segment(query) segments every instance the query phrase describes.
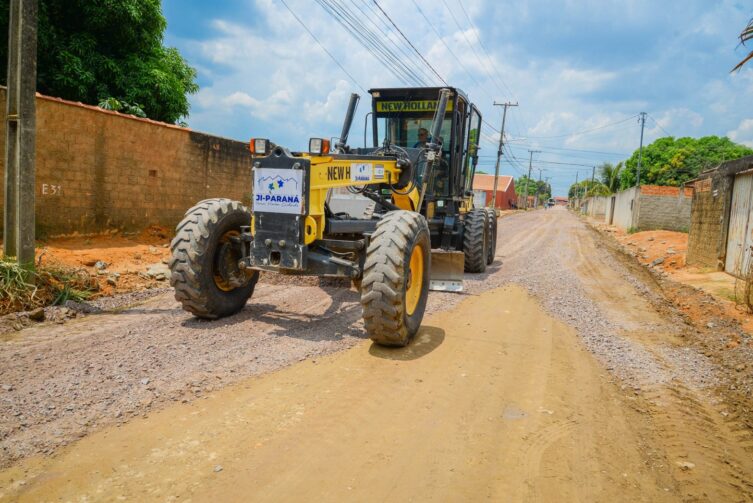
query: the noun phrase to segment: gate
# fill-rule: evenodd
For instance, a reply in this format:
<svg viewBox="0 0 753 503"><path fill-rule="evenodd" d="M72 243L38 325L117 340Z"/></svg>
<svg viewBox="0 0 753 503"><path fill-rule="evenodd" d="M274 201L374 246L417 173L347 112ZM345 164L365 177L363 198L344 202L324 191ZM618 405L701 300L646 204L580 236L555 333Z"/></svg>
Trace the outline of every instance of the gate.
<svg viewBox="0 0 753 503"><path fill-rule="evenodd" d="M752 209L751 202L753 195L753 173L736 175L734 182L727 240L727 248L725 264L725 271L737 277L745 276L749 266L751 245L753 245L753 239L751 235L753 225L750 214Z"/></svg>

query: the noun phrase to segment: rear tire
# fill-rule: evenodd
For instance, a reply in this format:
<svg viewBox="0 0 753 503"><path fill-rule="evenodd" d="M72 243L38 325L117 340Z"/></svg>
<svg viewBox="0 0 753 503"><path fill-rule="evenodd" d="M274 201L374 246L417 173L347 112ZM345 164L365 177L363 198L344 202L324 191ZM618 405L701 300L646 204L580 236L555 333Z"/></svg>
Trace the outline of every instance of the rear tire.
<svg viewBox="0 0 753 503"><path fill-rule="evenodd" d="M249 275L236 268L241 256L241 252L229 238L240 234L241 226L249 226L251 217L249 210L236 201L216 198L202 201L188 211L176 229L176 235L171 244L172 255L169 265L171 272L171 284L175 289L175 297L182 305L184 309L201 318L214 319L231 315L241 310L251 296L259 277L258 270Z"/></svg>
<svg viewBox="0 0 753 503"><path fill-rule="evenodd" d="M375 343L387 346L406 346L421 326L428 296L430 275L430 236L426 219L416 212L398 210L389 212L379 221L368 246L361 289L361 301L366 332Z"/></svg>
<svg viewBox="0 0 753 503"><path fill-rule="evenodd" d="M488 219L487 223L488 225L488 251L486 263L487 265L491 265L494 261L496 253L497 235L497 218L496 211L492 208L486 208Z"/></svg>
<svg viewBox="0 0 753 503"><path fill-rule="evenodd" d="M471 210L465 217L464 226L463 249L465 257L465 272L476 273L483 273L486 269L488 257L488 227L487 223L488 219L486 210L480 208Z"/></svg>

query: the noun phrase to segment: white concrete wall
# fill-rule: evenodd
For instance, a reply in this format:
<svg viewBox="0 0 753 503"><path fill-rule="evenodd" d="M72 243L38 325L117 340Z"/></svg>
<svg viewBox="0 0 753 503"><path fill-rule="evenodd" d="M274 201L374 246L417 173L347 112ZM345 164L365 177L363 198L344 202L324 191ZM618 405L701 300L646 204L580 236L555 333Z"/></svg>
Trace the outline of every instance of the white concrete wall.
<svg viewBox="0 0 753 503"><path fill-rule="evenodd" d="M617 226L625 230L627 230L635 226L635 220L634 215L637 211L638 200L636 196L637 192L635 187L615 194L615 203L613 225ZM605 219L609 219L609 212L606 213ZM608 207L607 209L611 211Z"/></svg>
<svg viewBox="0 0 753 503"><path fill-rule="evenodd" d="M603 220L605 211L606 211L609 198L607 197L589 197L581 202L581 212L586 215L594 219Z"/></svg>

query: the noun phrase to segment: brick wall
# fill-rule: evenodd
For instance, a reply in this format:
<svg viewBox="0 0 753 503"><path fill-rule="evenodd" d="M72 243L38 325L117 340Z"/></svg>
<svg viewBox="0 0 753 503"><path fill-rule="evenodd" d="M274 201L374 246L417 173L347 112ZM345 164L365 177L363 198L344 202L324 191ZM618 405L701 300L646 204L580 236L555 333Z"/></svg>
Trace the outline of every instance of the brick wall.
<svg viewBox="0 0 753 503"><path fill-rule="evenodd" d="M635 226L640 230L649 230L658 229L687 232L690 226L692 189L686 189L681 192L679 187L649 186L641 186L638 201L638 211Z"/></svg>
<svg viewBox="0 0 753 503"><path fill-rule="evenodd" d="M672 196L677 197L680 193L680 187L647 185L639 187L642 195L667 196ZM684 196L690 198L693 194L693 188L684 188L683 191Z"/></svg>
<svg viewBox="0 0 753 503"><path fill-rule="evenodd" d="M708 179L712 182L708 187L704 186L702 190L698 190L693 194L687 257L687 264L716 269L723 269L723 260L720 260L720 243L725 240L726 228L724 215L726 203L727 193L731 194L731 185L727 177L716 177L716 179Z"/></svg>
<svg viewBox="0 0 753 503"><path fill-rule="evenodd" d="M692 205L687 258L687 264L723 270L726 256L728 230L735 175L753 168L753 155L743 158L727 162L714 169L700 175L695 184L695 189L692 201Z"/></svg>
<svg viewBox="0 0 753 503"><path fill-rule="evenodd" d="M137 230L154 223L174 227L186 210L199 200L211 197L227 197L248 202L251 189L251 157L245 143L212 136L178 127L106 111L93 107L37 95L36 183L36 214L38 234L44 236L77 233L94 233L110 229ZM4 152L5 121L0 121L0 152ZM5 110L6 89L0 87L0 110ZM3 195L0 189L0 229L2 225ZM4 173L4 158L0 158L0 173Z"/></svg>

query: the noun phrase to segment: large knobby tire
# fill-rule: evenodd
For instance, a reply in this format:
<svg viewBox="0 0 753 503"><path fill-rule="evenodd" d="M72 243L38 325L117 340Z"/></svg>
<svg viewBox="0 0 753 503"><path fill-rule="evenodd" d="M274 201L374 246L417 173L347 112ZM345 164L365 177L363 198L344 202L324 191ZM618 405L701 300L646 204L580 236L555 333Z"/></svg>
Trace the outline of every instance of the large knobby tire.
<svg viewBox="0 0 753 503"><path fill-rule="evenodd" d="M486 264L490 266L493 262L496 254L497 234L497 218L496 211L492 208L486 208L488 218L487 222L488 228L488 247Z"/></svg>
<svg viewBox="0 0 753 503"><path fill-rule="evenodd" d="M480 208L471 210L466 216L464 222L464 226L463 249L465 261L465 272L476 273L480 273L485 272L488 258L488 219L487 212Z"/></svg>
<svg viewBox="0 0 753 503"><path fill-rule="evenodd" d="M246 273L237 268L237 264L242 255L240 247L229 238L240 235L241 226L249 226L251 217L249 210L236 201L217 198L202 201L186 212L185 216L176 229L176 235L171 244L172 255L169 265L171 272L171 284L175 290L175 297L186 310L201 318L214 319L231 315L241 310L251 296L259 276L257 271Z"/></svg>
<svg viewBox="0 0 753 503"><path fill-rule="evenodd" d="M361 301L366 332L375 343L387 346L405 346L420 328L428 296L430 276L430 255L431 245L428 225L424 217L414 212L398 210L389 212L378 222L368 246L361 289Z"/></svg>

